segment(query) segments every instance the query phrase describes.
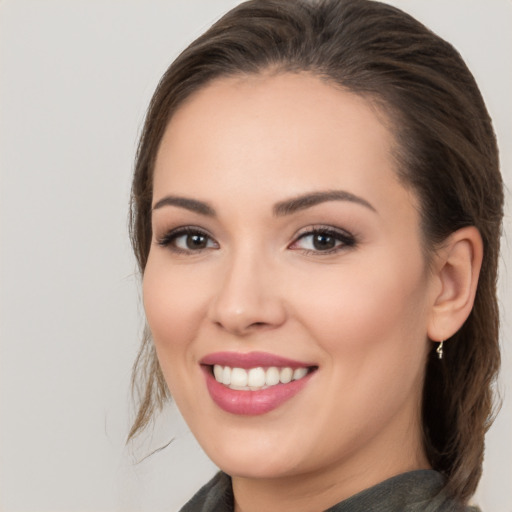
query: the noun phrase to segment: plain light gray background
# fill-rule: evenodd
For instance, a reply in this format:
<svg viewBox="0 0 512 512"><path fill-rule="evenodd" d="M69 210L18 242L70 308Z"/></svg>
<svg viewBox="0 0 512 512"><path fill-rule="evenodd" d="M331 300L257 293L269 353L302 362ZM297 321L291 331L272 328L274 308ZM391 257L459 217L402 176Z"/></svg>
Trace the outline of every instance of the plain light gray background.
<svg viewBox="0 0 512 512"><path fill-rule="evenodd" d="M57 511L175 511L215 471L173 409L161 418L152 437L130 449L123 447L131 412L129 401L129 376L143 322L135 266L127 238L127 209L133 157L146 106L160 76L180 50L237 0L4 0L0 2L0 267L0 510L6 512ZM399 0L394 1L457 46L476 76L488 104L500 142L503 170L509 189L512 185L512 3L508 0ZM503 319L504 370L499 384L505 400L501 413L489 434L484 476L476 498L487 512L512 512L512 334L511 251L511 200L509 191L500 290ZM170 447L135 466L132 461L176 436Z"/></svg>

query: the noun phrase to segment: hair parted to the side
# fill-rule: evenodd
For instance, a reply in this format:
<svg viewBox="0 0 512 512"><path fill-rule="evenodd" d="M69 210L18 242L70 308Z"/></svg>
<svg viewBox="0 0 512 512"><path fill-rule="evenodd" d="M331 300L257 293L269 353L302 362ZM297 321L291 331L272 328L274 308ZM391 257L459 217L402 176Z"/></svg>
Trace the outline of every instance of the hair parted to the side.
<svg viewBox="0 0 512 512"><path fill-rule="evenodd" d="M165 129L174 112L189 96L216 78L232 75L270 72L307 72L377 103L388 117L396 138L397 171L404 184L412 188L420 200L426 258L449 234L462 227L472 225L478 227L484 243L484 256L474 308L465 324L445 345L443 361L436 360L434 347L427 363L423 405L424 444L432 467L447 476L447 491L463 503L473 494L481 474L485 434L493 417L493 385L500 363L498 332L499 328L496 284L503 201L503 188L499 167L497 146L490 118L474 78L455 49L406 13L386 4L364 0L252 0L235 7L188 47L172 64L162 78L151 101L138 148L132 190L131 217L131 236L140 271L144 273L151 242L152 175L156 154ZM133 377L134 387L139 390L139 410L128 439L143 429L169 396L150 336L146 332L134 369Z"/></svg>

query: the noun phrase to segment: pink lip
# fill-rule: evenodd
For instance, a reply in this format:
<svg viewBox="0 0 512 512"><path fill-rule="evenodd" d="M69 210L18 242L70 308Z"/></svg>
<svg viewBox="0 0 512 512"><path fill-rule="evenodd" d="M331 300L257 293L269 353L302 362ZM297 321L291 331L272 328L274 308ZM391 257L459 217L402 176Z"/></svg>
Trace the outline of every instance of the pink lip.
<svg viewBox="0 0 512 512"><path fill-rule="evenodd" d="M202 367L206 380L207 389L213 401L222 409L228 413L247 416L264 414L277 408L292 398L306 386L315 372L311 372L301 379L285 384L278 384L265 389L254 391L246 391L234 390L216 381L210 367L215 364L246 369L256 367L268 367L272 366L297 368L315 366L266 353L254 352L246 354L230 352L219 352L207 356L201 360Z"/></svg>
<svg viewBox="0 0 512 512"><path fill-rule="evenodd" d="M238 353L240 352L218 352L207 355L199 362L204 365L216 365L235 367L246 369L258 367L269 367L273 366L280 367L290 367L293 369L303 367L307 367L316 366L312 363L302 362L294 360L268 353L262 352Z"/></svg>

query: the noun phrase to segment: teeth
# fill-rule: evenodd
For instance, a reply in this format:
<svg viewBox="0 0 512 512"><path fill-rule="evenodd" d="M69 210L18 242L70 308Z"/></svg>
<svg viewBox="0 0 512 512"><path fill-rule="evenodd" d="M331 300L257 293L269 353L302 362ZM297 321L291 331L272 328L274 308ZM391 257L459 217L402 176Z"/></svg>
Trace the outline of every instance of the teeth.
<svg viewBox="0 0 512 512"><path fill-rule="evenodd" d="M294 370L293 375L293 380L298 380L302 378L307 375L308 371L307 368L298 368Z"/></svg>
<svg viewBox="0 0 512 512"><path fill-rule="evenodd" d="M223 368L222 375L222 379L221 381L224 385L229 386L231 383L231 368L226 366L226 367Z"/></svg>
<svg viewBox="0 0 512 512"><path fill-rule="evenodd" d="M252 368L248 370L240 368L223 367L220 365L213 365L213 373L216 380L232 389L241 390L258 390L279 384L279 383L286 384L294 380L298 380L304 377L308 374L308 369L303 367L295 369L288 367L279 368L277 367L270 367L266 369L260 367Z"/></svg>
<svg viewBox="0 0 512 512"><path fill-rule="evenodd" d="M260 388L264 386L266 381L265 374L265 370L260 367L258 368L254 368L249 370L248 375L248 386L252 388Z"/></svg>
<svg viewBox="0 0 512 512"><path fill-rule="evenodd" d="M223 381L223 367L219 365L215 365L213 368L215 378L217 381L222 383Z"/></svg>
<svg viewBox="0 0 512 512"><path fill-rule="evenodd" d="M248 378L248 373L246 370L239 368L233 368L231 371L231 385L240 388L247 386Z"/></svg>
<svg viewBox="0 0 512 512"><path fill-rule="evenodd" d="M290 367L286 367L281 369L280 374L280 382L284 384L290 383L293 377L293 371Z"/></svg>
<svg viewBox="0 0 512 512"><path fill-rule="evenodd" d="M266 374L266 385L270 386L278 384L280 381L280 372L278 368L276 367L271 367L267 369Z"/></svg>

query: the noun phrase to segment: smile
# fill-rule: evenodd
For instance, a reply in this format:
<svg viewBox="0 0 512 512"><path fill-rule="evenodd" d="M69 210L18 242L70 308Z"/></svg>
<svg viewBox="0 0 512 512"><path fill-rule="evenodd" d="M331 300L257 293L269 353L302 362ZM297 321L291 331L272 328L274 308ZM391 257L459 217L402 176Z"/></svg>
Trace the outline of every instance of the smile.
<svg viewBox="0 0 512 512"><path fill-rule="evenodd" d="M223 352L208 355L200 361L201 366L206 379L206 387L211 398L218 407L231 414L248 416L268 413L290 400L304 388L318 369L317 365L293 360L272 354L256 352L251 353Z"/></svg>
<svg viewBox="0 0 512 512"><path fill-rule="evenodd" d="M264 389L281 384L287 384L292 381L304 378L309 372L309 368L303 367L294 369L290 367L278 367L274 366L266 368L260 367L245 369L236 367L222 366L217 364L213 366L213 374L216 381L234 390L245 391L255 391Z"/></svg>

